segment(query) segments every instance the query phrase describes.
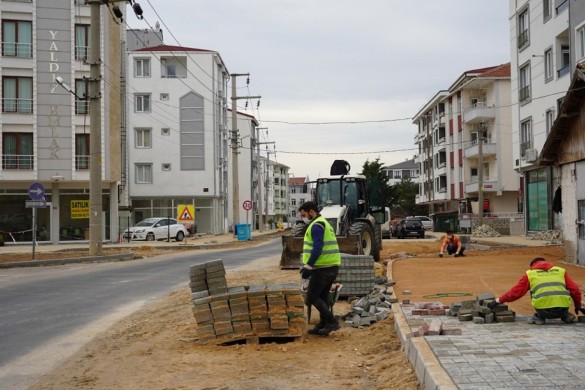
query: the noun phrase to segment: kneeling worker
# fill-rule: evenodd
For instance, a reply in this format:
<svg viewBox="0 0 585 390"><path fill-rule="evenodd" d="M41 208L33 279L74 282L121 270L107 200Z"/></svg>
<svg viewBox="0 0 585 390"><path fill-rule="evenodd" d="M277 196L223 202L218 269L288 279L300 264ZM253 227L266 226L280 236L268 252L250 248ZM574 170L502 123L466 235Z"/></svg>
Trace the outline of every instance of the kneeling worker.
<svg viewBox="0 0 585 390"><path fill-rule="evenodd" d="M465 246L461 244L460 239L458 235L454 234L453 230L447 230L445 239L443 240L439 254L439 257L443 257L444 251L447 250L447 253L450 255L454 254L454 257L464 256L463 252L466 250Z"/></svg>
<svg viewBox="0 0 585 390"><path fill-rule="evenodd" d="M326 336L333 331L338 330L340 326L338 321L330 310L329 301L329 293L338 274L341 261L339 248L334 230L327 220L319 214L317 204L310 201L301 205L299 209L302 219L309 225L305 233L303 247L301 275L303 279L310 279L307 291L307 303L316 307L320 314L320 322L307 332L310 334Z"/></svg>
<svg viewBox="0 0 585 390"><path fill-rule="evenodd" d="M495 308L499 303L503 303L516 301L530 291L531 295L531 302L536 312L532 318L532 322L538 325L543 325L546 319L552 319L559 318L565 323L570 323L575 321L575 316L568 311L572 301L575 306L575 314L581 312L585 314L585 310L581 306L581 294L579 286L576 283L567 273L565 269L554 265L543 258L539 257L532 260L530 264L530 269L526 272L515 286L495 300L487 304L490 309Z"/></svg>

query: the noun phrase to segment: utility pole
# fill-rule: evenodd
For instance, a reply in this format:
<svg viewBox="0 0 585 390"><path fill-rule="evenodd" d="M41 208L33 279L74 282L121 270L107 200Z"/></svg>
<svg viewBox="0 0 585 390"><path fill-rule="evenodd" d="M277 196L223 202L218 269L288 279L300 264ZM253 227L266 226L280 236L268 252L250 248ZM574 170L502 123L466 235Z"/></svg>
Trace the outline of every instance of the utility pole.
<svg viewBox="0 0 585 390"><path fill-rule="evenodd" d="M262 203L263 205L262 198L262 187L263 189L262 182L261 168L260 151L260 131L268 128L263 128L257 127L256 150L256 157L257 165L256 163L257 171L257 180L258 184L257 188L258 194L258 208L257 206L258 214L258 220L259 232L263 232L264 230L262 211L263 210Z"/></svg>
<svg viewBox="0 0 585 390"><path fill-rule="evenodd" d="M480 123L480 128L478 140L479 167L478 168L478 202L479 210L478 217L478 226L483 225L483 199L484 201L483 192L483 146L482 148L483 140L483 136L485 127L483 122Z"/></svg>
<svg viewBox="0 0 585 390"><path fill-rule="evenodd" d="M235 235L235 225L239 223L239 208L240 204L239 197L239 181L238 158L238 138L237 115L237 107L236 103L238 99L262 98L259 96L245 96L239 97L237 96L236 77L245 76L249 76L249 73L234 73L229 75L232 79L232 94L231 98L232 102L232 124L231 137L232 159L232 201L233 223L233 230Z"/></svg>

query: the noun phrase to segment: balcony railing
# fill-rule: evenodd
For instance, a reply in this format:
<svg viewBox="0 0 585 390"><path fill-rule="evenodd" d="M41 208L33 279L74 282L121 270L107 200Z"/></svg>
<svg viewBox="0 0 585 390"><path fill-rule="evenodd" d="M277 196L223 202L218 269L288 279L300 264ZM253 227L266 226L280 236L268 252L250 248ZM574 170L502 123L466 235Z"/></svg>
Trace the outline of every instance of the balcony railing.
<svg viewBox="0 0 585 390"><path fill-rule="evenodd" d="M87 170L89 169L90 161L90 156L88 155L76 155L75 158L75 169L78 170Z"/></svg>
<svg viewBox="0 0 585 390"><path fill-rule="evenodd" d="M89 56L89 47L87 46L76 46L75 49L75 58L76 60L87 61Z"/></svg>
<svg viewBox="0 0 585 390"><path fill-rule="evenodd" d="M532 141L529 141L521 143L520 148L521 146L521 156L524 157L526 153L526 150L531 149L532 149Z"/></svg>
<svg viewBox="0 0 585 390"><path fill-rule="evenodd" d="M570 69L569 63L558 70L557 71L557 77L559 78L569 73Z"/></svg>
<svg viewBox="0 0 585 390"><path fill-rule="evenodd" d="M519 93L519 101L524 101L529 99L530 97L530 85L526 85L526 86L520 88Z"/></svg>
<svg viewBox="0 0 585 390"><path fill-rule="evenodd" d="M81 100L83 101L76 101L76 114L89 114L89 102L85 100Z"/></svg>
<svg viewBox="0 0 585 390"><path fill-rule="evenodd" d="M495 103L491 102L476 102L470 107L466 109L463 116L466 123L476 123L488 121L496 117Z"/></svg>
<svg viewBox="0 0 585 390"><path fill-rule="evenodd" d="M32 170L34 162L34 155L15 155L3 154L2 157L2 168L6 170Z"/></svg>
<svg viewBox="0 0 585 390"><path fill-rule="evenodd" d="M5 42L2 42L2 56L12 57L27 58L32 58L32 43Z"/></svg>
<svg viewBox="0 0 585 390"><path fill-rule="evenodd" d="M521 48L529 42L529 31L530 30L526 29L519 34L517 39L518 47L519 48Z"/></svg>
<svg viewBox="0 0 585 390"><path fill-rule="evenodd" d="M33 113L33 99L13 98L2 98L2 112L7 113Z"/></svg>

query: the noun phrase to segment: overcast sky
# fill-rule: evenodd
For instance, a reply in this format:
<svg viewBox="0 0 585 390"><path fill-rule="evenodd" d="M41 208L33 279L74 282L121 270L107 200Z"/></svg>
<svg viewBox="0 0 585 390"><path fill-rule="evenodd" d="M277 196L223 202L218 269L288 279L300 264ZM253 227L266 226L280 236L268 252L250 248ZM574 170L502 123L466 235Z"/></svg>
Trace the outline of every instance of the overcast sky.
<svg viewBox="0 0 585 390"><path fill-rule="evenodd" d="M448 88L455 79L468 70L510 62L510 41L507 0L486 0L289 0L138 0L144 11L144 20L140 21L130 14L127 22L134 28L146 28L160 22L166 44L214 50L220 53L230 73L251 73L249 88L238 89L238 95L261 95L260 108L256 110L256 99L249 105L247 113L255 116L267 130L260 141L273 141L276 145L262 145L275 152L270 158L289 166L293 176L309 176L311 180L328 173L333 159L345 159L352 165L351 173L359 173L365 161L379 159L385 165L393 165L411 157L416 153L414 139L417 130L411 119L437 91ZM245 87L245 78L238 78L237 85ZM239 110L244 112L244 102L239 100Z"/></svg>

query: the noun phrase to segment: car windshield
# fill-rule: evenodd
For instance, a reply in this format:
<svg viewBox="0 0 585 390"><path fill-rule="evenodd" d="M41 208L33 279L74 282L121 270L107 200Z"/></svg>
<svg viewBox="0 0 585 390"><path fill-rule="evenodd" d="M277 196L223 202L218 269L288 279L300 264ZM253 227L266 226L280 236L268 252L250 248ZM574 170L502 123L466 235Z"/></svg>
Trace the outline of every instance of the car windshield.
<svg viewBox="0 0 585 390"><path fill-rule="evenodd" d="M141 221L135 226L139 227L151 226L154 225L159 219L157 218L148 218Z"/></svg>

